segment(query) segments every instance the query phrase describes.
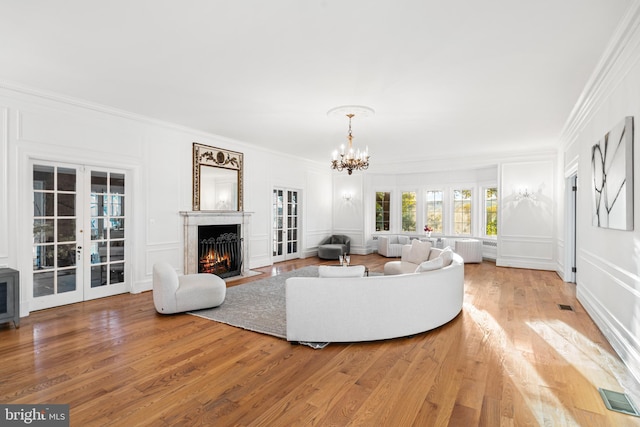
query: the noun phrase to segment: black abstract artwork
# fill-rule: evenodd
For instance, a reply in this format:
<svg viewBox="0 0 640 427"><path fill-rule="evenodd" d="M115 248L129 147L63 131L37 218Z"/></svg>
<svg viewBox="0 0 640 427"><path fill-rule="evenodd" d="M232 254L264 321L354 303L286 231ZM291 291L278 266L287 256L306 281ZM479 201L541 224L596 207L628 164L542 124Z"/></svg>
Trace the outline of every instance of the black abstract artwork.
<svg viewBox="0 0 640 427"><path fill-rule="evenodd" d="M592 146L591 154L593 197L593 225L598 227L625 230L633 230L633 117L627 117L609 132L596 144Z"/></svg>

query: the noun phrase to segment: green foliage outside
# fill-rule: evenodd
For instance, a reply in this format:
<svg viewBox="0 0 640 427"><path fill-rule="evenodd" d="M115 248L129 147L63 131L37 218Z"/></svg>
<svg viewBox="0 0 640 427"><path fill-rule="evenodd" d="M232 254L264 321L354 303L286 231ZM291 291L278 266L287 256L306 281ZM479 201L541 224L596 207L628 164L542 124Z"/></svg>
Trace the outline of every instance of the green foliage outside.
<svg viewBox="0 0 640 427"><path fill-rule="evenodd" d="M471 198L472 194L471 190L454 190L454 232L457 234L471 234Z"/></svg>
<svg viewBox="0 0 640 427"><path fill-rule="evenodd" d="M487 188L485 195L486 217L486 235L491 236L497 236L497 188Z"/></svg>
<svg viewBox="0 0 640 427"><path fill-rule="evenodd" d="M390 205L390 192L376 192L376 231L389 231Z"/></svg>
<svg viewBox="0 0 640 427"><path fill-rule="evenodd" d="M402 230L405 232L412 232L416 231L416 192L402 192Z"/></svg>

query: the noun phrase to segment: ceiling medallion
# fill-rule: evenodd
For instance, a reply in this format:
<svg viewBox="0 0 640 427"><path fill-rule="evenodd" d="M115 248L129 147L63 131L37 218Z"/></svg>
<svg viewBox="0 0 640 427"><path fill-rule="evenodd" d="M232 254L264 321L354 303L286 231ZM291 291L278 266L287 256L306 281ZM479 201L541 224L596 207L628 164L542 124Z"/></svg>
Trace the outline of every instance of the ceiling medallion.
<svg viewBox="0 0 640 427"><path fill-rule="evenodd" d="M349 125L347 138L348 140L348 145L346 149L343 143L339 149L334 151L331 162L331 168L340 171L346 169L350 176L354 170L366 170L369 166L369 160L368 145L363 152L360 149L354 150L352 142L353 138L351 124L352 120L356 115L364 117L373 116L374 110L369 107L363 106L340 106L332 109L328 111L327 115L332 116L345 115L349 120Z"/></svg>

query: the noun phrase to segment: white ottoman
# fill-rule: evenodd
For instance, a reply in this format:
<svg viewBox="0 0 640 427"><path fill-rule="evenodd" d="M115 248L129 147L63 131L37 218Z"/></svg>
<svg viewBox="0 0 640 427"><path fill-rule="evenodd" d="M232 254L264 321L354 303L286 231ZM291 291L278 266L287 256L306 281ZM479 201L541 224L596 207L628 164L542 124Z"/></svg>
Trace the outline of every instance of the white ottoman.
<svg viewBox="0 0 640 427"><path fill-rule="evenodd" d="M482 262L482 241L475 239L458 239L455 243L455 252L460 255L463 259L465 263L478 263Z"/></svg>

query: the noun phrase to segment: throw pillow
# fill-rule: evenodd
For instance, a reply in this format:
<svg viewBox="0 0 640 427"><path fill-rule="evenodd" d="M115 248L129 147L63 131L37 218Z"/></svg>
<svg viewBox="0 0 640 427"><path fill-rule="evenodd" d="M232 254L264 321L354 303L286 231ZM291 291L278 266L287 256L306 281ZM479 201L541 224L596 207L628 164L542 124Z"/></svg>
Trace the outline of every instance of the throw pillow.
<svg viewBox="0 0 640 427"><path fill-rule="evenodd" d="M443 250L438 248L432 248L430 249L429 258L427 259L431 260L437 258L441 254Z"/></svg>
<svg viewBox="0 0 640 427"><path fill-rule="evenodd" d="M441 256L432 260L425 261L420 264L415 271L417 273L423 272L430 271L442 268L444 260Z"/></svg>
<svg viewBox="0 0 640 427"><path fill-rule="evenodd" d="M409 236L398 236L397 239L399 244L410 244L410 240Z"/></svg>
<svg viewBox="0 0 640 427"><path fill-rule="evenodd" d="M443 258L443 267L445 267L451 264L452 262L453 250L449 247L445 247L439 257Z"/></svg>
<svg viewBox="0 0 640 427"><path fill-rule="evenodd" d="M415 264L419 264L428 259L429 253L431 247L431 243L422 242L419 240L413 240L411 244L411 248L409 252L408 259L405 261Z"/></svg>

